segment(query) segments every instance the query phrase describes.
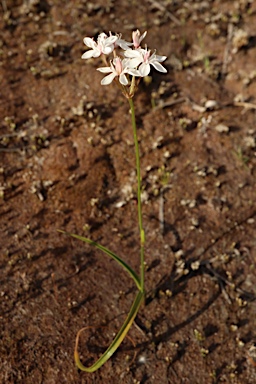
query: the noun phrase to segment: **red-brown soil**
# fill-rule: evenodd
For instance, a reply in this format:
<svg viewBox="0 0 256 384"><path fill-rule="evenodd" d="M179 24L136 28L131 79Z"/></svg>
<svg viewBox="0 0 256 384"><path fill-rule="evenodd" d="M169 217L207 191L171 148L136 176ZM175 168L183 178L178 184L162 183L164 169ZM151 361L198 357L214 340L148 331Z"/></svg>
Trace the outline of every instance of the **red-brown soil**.
<svg viewBox="0 0 256 384"><path fill-rule="evenodd" d="M141 383L204 384L227 383L252 384L256 382L256 364L253 358L256 320L256 224L256 2L247 0L227 1L158 1L145 0L135 1L0 0L0 193L0 214L1 359L0 382L30 384ZM75 338L79 329L88 325L95 327L84 333L79 346L82 362L88 363L99 355L122 323L136 294L134 283L115 262L81 242L56 232L60 229L90 237L116 252L139 271L139 236L137 224L135 163L132 132L128 104L116 86L101 87L102 74L95 70L101 64L100 60L80 60L84 51L83 36L94 36L103 31L121 32L124 39L130 40L132 31L137 28L148 31L145 43L159 54L169 56L164 64L169 72L165 75L153 70L151 83L142 82L135 99L141 155L143 194L143 217L146 234L146 299L126 340L118 352L97 372L89 374L78 371L73 360Z"/></svg>

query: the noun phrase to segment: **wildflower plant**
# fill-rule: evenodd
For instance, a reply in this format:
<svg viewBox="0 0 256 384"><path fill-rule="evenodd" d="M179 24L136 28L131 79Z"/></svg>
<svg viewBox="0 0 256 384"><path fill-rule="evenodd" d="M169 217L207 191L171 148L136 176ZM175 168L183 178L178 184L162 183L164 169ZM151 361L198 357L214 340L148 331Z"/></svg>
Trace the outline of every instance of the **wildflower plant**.
<svg viewBox="0 0 256 384"><path fill-rule="evenodd" d="M87 59L101 57L106 66L96 69L100 72L106 75L101 81L102 86L110 85L113 82L118 85L122 92L129 102L133 132L135 151L137 183L137 198L138 222L140 237L140 273L139 275L120 257L110 250L100 244L89 239L78 235L65 232L71 236L91 245L100 250L118 262L132 278L138 289L137 295L123 324L111 344L95 363L88 367L85 367L80 360L78 350L78 345L80 334L85 328L81 329L77 335L74 356L77 367L83 371L89 372L93 372L100 368L113 354L120 345L127 334L136 316L145 295L144 283L145 271L144 253L145 241L145 235L143 227L142 214L141 189L141 179L140 158L133 98L142 77L148 76L152 67L160 72L165 73L168 71L160 64L166 59L166 56L160 56L150 50L146 47L142 49L141 44L147 33L146 31L141 35L139 30L132 32L132 42L128 42L122 39L121 33L113 35L109 31L109 36L104 33L99 34L97 41L89 37L84 38L84 43L89 49L82 55L82 59Z"/></svg>

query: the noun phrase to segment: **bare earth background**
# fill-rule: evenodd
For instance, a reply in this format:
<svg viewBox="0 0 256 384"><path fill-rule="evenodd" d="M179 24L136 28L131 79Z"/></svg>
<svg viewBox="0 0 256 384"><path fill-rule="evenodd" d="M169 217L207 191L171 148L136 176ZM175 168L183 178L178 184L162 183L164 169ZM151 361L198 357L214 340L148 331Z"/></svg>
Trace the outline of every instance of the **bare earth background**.
<svg viewBox="0 0 256 384"><path fill-rule="evenodd" d="M230 383L252 384L256 382L255 336L256 316L256 224L256 2L252 0L159 1L147 0L134 1L0 0L0 233L1 359L0 382L29 384L94 383L195 383L199 384ZM87 365L98 357L122 323L136 294L135 286L118 265L94 249L57 232L61 229L90 237L113 250L138 270L139 258L133 142L128 103L114 85L104 87L100 85L102 75L95 69L102 65L100 59L85 61L80 58L85 49L82 39L103 32L121 32L124 39L130 40L132 30L148 31L145 43L159 54L169 56L164 64L169 72L165 75L152 71L152 81L143 82L135 98L141 150L143 189L143 212L147 243L146 300L123 346L103 368L93 374L78 372L73 361L74 341L79 329L88 325L95 327L83 333L80 345L81 360Z"/></svg>

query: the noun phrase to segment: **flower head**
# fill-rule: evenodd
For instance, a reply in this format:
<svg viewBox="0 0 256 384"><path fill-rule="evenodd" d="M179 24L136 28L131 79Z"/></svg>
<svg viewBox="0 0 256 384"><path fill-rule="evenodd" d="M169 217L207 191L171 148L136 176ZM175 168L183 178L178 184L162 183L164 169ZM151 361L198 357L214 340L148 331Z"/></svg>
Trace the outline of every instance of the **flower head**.
<svg viewBox="0 0 256 384"><path fill-rule="evenodd" d="M82 55L82 59L86 59L98 57L102 54L106 54L107 55L111 53L114 49L114 44L117 40L119 36L114 36L110 35L109 38L105 33L101 33L98 37L96 43L93 38L85 37L83 41L84 41L84 44L90 48L92 48L91 49L87 51Z"/></svg>
<svg viewBox="0 0 256 384"><path fill-rule="evenodd" d="M121 60L119 57L115 57L110 63L110 67L106 67L98 68L97 70L103 73L109 73L109 75L108 75L102 79L101 84L103 85L107 85L111 83L114 79L114 78L118 76L119 77L119 81L122 85L126 86L128 84L128 80L126 76L126 74L136 75L135 74L135 70L129 66L129 59L125 59Z"/></svg>
<svg viewBox="0 0 256 384"><path fill-rule="evenodd" d="M127 58L130 58L130 66L133 68L138 67L137 74L137 76L143 77L147 76L150 72L150 65L151 65L158 71L166 74L167 70L159 63L164 61L167 57L166 56L162 56L156 55L155 51L152 55L150 55L151 51L146 49L142 49L140 48L135 50L130 49L126 50L124 54Z"/></svg>
<svg viewBox="0 0 256 384"><path fill-rule="evenodd" d="M132 32L132 42L128 42L122 39L122 34L117 34L113 35L109 31L109 36L104 33L99 34L96 42L93 38L85 37L84 42L90 49L82 55L82 59L88 59L94 57L98 57L102 55L107 55L113 52L113 60L107 61L104 56L103 59L107 66L98 69L98 71L107 74L101 81L101 85L108 85L118 76L119 83L123 86L122 90L125 96L129 98L133 97L135 91L139 83L139 79L136 83L135 77L144 77L149 74L152 66L159 72L166 73L167 71L160 63L166 59L166 56L162 56L156 55L156 51L153 53L145 47L145 49L141 48L140 43L145 37L148 31L146 31L141 35L139 30L137 30ZM121 48L124 52L120 54L126 57L122 59L117 56L117 51ZM129 80L129 75L133 76L133 78ZM129 86L129 92L128 90L127 86Z"/></svg>

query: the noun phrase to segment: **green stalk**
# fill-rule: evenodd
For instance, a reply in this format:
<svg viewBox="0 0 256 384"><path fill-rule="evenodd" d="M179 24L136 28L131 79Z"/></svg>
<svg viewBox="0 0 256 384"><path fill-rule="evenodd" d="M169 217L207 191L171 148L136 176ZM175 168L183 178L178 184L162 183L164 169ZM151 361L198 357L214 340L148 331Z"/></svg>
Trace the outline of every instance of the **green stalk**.
<svg viewBox="0 0 256 384"><path fill-rule="evenodd" d="M88 367L85 367L80 360L78 350L78 345L81 332L86 328L80 330L77 335L74 356L76 365L80 370L88 372L93 372L100 368L113 354L117 349L127 334L133 322L142 303L145 294L144 285L145 264L144 261L144 251L145 237L142 220L141 188L141 181L140 160L139 147L136 124L134 104L132 98L134 90L132 87L129 99L129 101L132 119L132 124L134 139L136 162L137 186L138 219L140 236L140 278L136 273L125 261L105 247L96 242L84 237L62 231L61 232L94 246L118 262L127 272L132 278L137 286L138 290L136 297L128 314L122 326L111 344L95 363ZM133 81L133 88L134 86L134 79ZM127 92L126 97L129 96Z"/></svg>
<svg viewBox="0 0 256 384"><path fill-rule="evenodd" d="M145 270L144 255L145 233L143 227L142 216L141 193L141 176L140 163L139 144L138 142L137 131L135 113L133 99L129 97L129 101L132 119L132 124L134 140L135 149L136 163L137 185L137 195L138 215L138 219L140 235L140 278L141 292L144 293L144 280Z"/></svg>

